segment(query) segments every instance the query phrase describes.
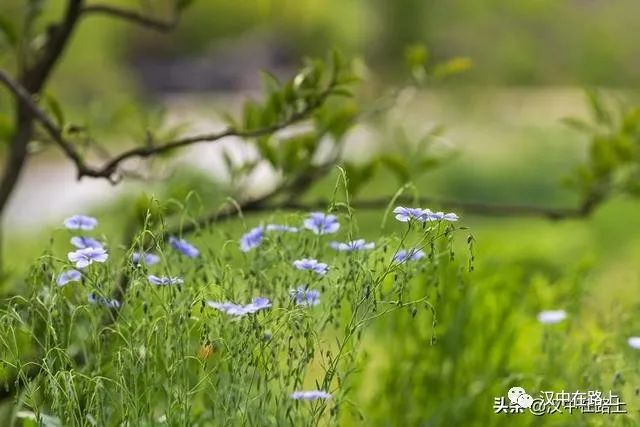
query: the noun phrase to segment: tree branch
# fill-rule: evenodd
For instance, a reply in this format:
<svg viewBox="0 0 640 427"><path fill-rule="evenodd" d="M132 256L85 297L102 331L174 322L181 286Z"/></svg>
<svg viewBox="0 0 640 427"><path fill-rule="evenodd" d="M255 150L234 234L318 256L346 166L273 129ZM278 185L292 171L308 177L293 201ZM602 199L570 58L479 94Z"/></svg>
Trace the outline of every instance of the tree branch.
<svg viewBox="0 0 640 427"><path fill-rule="evenodd" d="M105 177L113 174L119 165L119 164L128 159L136 157L144 158L159 154L176 149L202 142L213 142L228 137L253 138L268 135L305 119L316 109L323 103L329 92L322 96L322 101L312 104L308 104L304 109L292 115L288 118L278 123L268 126L251 130L238 130L231 128L218 132L196 135L174 140L158 146L140 147L126 151L116 156L101 168L93 171L89 171L84 175L98 177Z"/></svg>
<svg viewBox="0 0 640 427"><path fill-rule="evenodd" d="M247 138L257 137L270 134L306 118L325 101L332 91L333 83L329 84L314 103L310 103L303 109L281 122L265 127L252 130L236 130L231 128L215 133L203 134L181 138L157 146L139 147L125 151L106 162L103 166L98 168L89 166L71 143L65 139L61 130L33 99L29 92L17 82L12 80L4 71L0 70L0 80L31 113L64 152L76 165L79 179L85 176L106 178L115 183L113 176L120 164L128 159L136 157L144 158L201 142L214 142L232 136ZM577 208L557 208L520 204L491 204L480 202L470 202L432 198L427 197L416 200L409 198L398 199L398 203L413 203L437 205L451 209L459 209L465 212L490 216L518 216L541 217L553 220L584 217L588 216L601 201L601 198L589 198ZM329 205L329 201L320 200L306 204L294 202L285 202L278 204L267 204L268 199L249 201L242 207L245 212L259 212L267 210L305 210L320 209ZM181 232L191 232L199 227L235 216L235 211L224 211L224 210L204 217L186 226ZM386 198L365 200L354 200L352 207L364 209L377 209L385 207L390 200Z"/></svg>
<svg viewBox="0 0 640 427"><path fill-rule="evenodd" d="M18 182L28 154L27 145L32 136L33 120L32 105L32 94L39 93L63 52L79 18L83 0L69 0L67 6L63 20L53 28L40 54L33 65L25 68L21 73L17 82L13 82L5 72L2 76L3 82L15 95L15 109L14 130L9 147L9 151L0 183L0 218L3 213L10 196Z"/></svg>
<svg viewBox="0 0 640 427"><path fill-rule="evenodd" d="M108 5L98 4L91 4L82 8L82 14L100 14L105 15L122 20L158 31L163 32L168 32L175 28L179 19L179 15L177 11L170 21L166 21L150 17L136 11L124 9Z"/></svg>
<svg viewBox="0 0 640 427"><path fill-rule="evenodd" d="M31 93L30 93L16 81L12 80L6 72L0 69L0 82L12 92L18 101L28 109L31 116L37 120L41 124L52 139L59 145L62 150L76 165L79 173L86 171L86 167L80 155L75 149L72 144L65 140L61 130L49 117L45 111L35 102Z"/></svg>
<svg viewBox="0 0 640 427"><path fill-rule="evenodd" d="M43 47L41 55L34 65L25 70L24 76L20 80L29 93L39 93L67 45L68 41L72 34L80 17L84 0L69 0L63 21L53 27L51 35Z"/></svg>
<svg viewBox="0 0 640 427"><path fill-rule="evenodd" d="M416 198L408 197L402 197L395 200L397 205L428 205L437 206L444 209L479 215L497 217L534 217L552 220L561 220L589 217L601 201L592 201L586 202L575 208L559 208L522 204L511 204L472 202L425 197ZM324 210L333 204L330 200L320 199L310 202L287 201L273 204L267 203L271 199L270 195L257 199L247 201L241 205L241 214L256 214L277 211L305 211ZM210 214L185 224L179 229L171 230L167 235L180 233L187 234L217 222L235 218L238 213L237 207L230 207ZM392 196L378 198L357 200L351 201L350 207L357 209L370 210L383 209L387 207L392 199Z"/></svg>
<svg viewBox="0 0 640 427"><path fill-rule="evenodd" d="M239 130L231 128L218 132L197 135L181 138L156 146L147 146L134 148L123 152L107 162L101 167L93 167L87 164L71 142L65 139L63 132L48 115L34 100L30 92L13 79L5 72L0 69L0 82L11 91L20 102L28 108L34 119L41 123L48 134L76 166L78 180L83 177L106 178L113 183L118 182L113 176L122 162L135 157L144 158L187 146L203 142L214 142L228 137L253 138L271 134L305 119L309 117L311 113L321 106L334 90L336 83L333 79L314 101L306 104L304 108L294 113L280 122L260 128L247 130Z"/></svg>

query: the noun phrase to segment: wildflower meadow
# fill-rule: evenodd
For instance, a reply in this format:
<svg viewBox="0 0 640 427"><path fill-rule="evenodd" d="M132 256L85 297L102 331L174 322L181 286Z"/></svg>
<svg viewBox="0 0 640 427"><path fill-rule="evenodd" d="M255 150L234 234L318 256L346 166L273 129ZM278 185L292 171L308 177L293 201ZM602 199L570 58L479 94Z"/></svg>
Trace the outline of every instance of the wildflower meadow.
<svg viewBox="0 0 640 427"><path fill-rule="evenodd" d="M389 0L350 2L334 0L0 0L0 427L434 426L640 426L640 108L635 27L640 5L637 0L562 2L552 0L482 1Z"/></svg>
<svg viewBox="0 0 640 427"><path fill-rule="evenodd" d="M38 420L55 418L60 425L212 425L298 425L333 424L356 413L350 395L363 353L362 344L371 328L394 312L403 312L408 317L436 322L432 296L451 274L465 279L467 264L454 259L453 243L462 229L456 215L413 209L420 215L404 216L405 208L397 207L395 218L404 225L400 233L380 236L375 243L359 239L354 222L349 216L315 212L291 216L286 224L261 224L232 239L206 229L188 239L165 235L157 226L158 218L147 218L147 229L142 230L130 248L110 247L108 236L101 234L99 219L79 214L64 221L55 238L70 242L67 253L46 252L30 272L28 295L13 298L1 314L3 367L29 385L20 398Z"/></svg>

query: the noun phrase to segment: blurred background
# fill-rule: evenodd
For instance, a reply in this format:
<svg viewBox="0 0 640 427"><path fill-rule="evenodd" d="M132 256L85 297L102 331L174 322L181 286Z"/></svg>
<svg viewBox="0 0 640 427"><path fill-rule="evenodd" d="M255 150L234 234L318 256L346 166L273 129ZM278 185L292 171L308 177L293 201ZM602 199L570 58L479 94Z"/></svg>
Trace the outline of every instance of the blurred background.
<svg viewBox="0 0 640 427"><path fill-rule="evenodd" d="M421 177L415 184L422 194L469 201L524 203L546 206L575 206L578 196L562 183L578 162L586 159L587 137L562 123L564 117L589 118L584 88L598 87L618 103L631 105L638 100L640 49L636 35L640 4L637 0L521 0L517 1L355 0L202 0L187 9L175 31L161 34L99 16L82 23L48 87L71 122L89 125L94 136L110 147L128 146L144 138L144 129L163 119L202 131L221 128L221 111L237 112L242 100L255 95L260 86L260 69L290 78L305 56L321 56L334 47L356 60L362 74L367 76L360 92L401 85L406 76L406 46L427 45L429 61L440 62L453 57L468 57L474 65L465 72L418 91L391 110L387 121L411 134L439 125L446 127L441 142L457 151L451 161ZM360 394L364 412L416 424L418 420L500 423L491 416L492 396L500 393L513 375L540 386L539 365L552 366L556 387L575 388L591 354L617 354L599 365L599 386L622 388L632 402L636 388L635 371L620 372L620 366L637 356L619 352L628 334L640 333L637 315L640 303L635 291L640 283L640 210L636 201L616 196L589 218L556 222L535 218L500 219L461 214L477 239L477 263L470 291L457 300L469 316L447 312L455 321L450 328L442 326L443 350L426 350L429 334L387 337L404 319L393 319L369 345L377 373L398 362L406 374L416 371L415 359L422 363L414 383L403 383L398 376L378 377L378 381L364 382ZM74 169L55 149L44 149L32 158L11 201L4 222L7 265L15 278L43 249L51 232L68 213L91 212L107 217L111 231L121 227L116 215L143 191L178 197L195 188L206 197L221 170L221 148L202 145L179 153L180 165L170 179L144 183L133 180L115 187L97 180L74 181ZM538 343L543 333L534 328L537 310L566 307L577 323L562 330L558 343L571 336L565 355L573 365L546 361ZM362 124L349 133L347 157L366 157L370 148L396 143L393 131ZM399 185L382 172L364 188L363 195L393 194ZM0 157L11 119L7 92L0 92ZM0 4L1 19L21 19L27 1L3 0ZM361 225L365 237L379 236L380 212L362 212ZM157 17L167 16L161 1L109 2L152 11ZM57 18L65 3L60 0L42 2L45 17ZM15 63L0 39L0 67L13 71ZM336 181L333 175L330 182L319 183L314 194L321 194ZM394 391L409 389L418 400L406 400ZM492 330L494 334L469 336L469 331ZM386 339L402 343L391 349ZM422 401L425 406L402 406ZM7 281L3 292L16 284Z"/></svg>
<svg viewBox="0 0 640 427"><path fill-rule="evenodd" d="M97 15L83 22L55 73L48 91L65 110L68 121L89 126L96 139L114 145L140 141L145 129L165 118L205 130L220 124L219 113L237 106L260 87L260 69L285 77L291 76L306 56L322 56L333 47L361 61L371 87L398 84L406 77L405 53L408 46L419 44L427 46L430 63L460 56L471 59L473 67L423 91L409 108L415 126L445 125L450 141L462 150L459 162L472 157L476 167L510 175L520 156L528 165L531 154L539 153L547 173L525 189L513 190L520 195L554 197L544 185L554 186L554 170L571 164L572 156L580 156L579 136L562 126L557 119L569 116L585 116L582 88L595 86L613 89L626 97L634 95L639 78L640 48L630 33L640 5L632 0L610 1L588 0L558 2L550 0L447 2L413 0L391 1L281 1L259 0L232 2L214 0L193 2L174 31L163 34ZM6 228L27 230L78 209L74 202L93 203L121 192L102 182L74 182L67 162L50 162L56 150L47 150L33 161L9 207ZM34 1L7 0L0 5L1 16L19 28L28 4L38 4L44 16L36 22L43 29L62 12L63 0ZM168 1L114 1L109 4L140 8L159 18L168 17ZM481 181L466 182L456 173L450 185L484 197L496 192L495 182L480 189ZM10 130L9 96L0 96L0 134L5 140ZM74 190L61 193L46 211L32 208L61 184ZM6 69L15 70L15 61L0 37L0 64ZM197 166L211 173L217 160L196 153ZM382 138L361 132L359 138ZM501 160L508 164L496 167Z"/></svg>
<svg viewBox="0 0 640 427"><path fill-rule="evenodd" d="M513 190L524 197L555 197L544 185L555 186L553 168L561 170L580 154L579 136L560 125L558 118L585 115L583 88L595 86L616 89L619 95L633 96L640 79L636 71L640 63L640 48L631 35L640 4L631 0L612 2L594 0L558 2L550 0L447 2L412 0L392 1L285 1L256 0L241 2L197 1L187 9L174 32L159 33L97 15L83 22L55 73L48 91L64 109L69 121L89 126L96 139L114 145L139 141L145 129L166 118L204 130L220 125L219 112L236 108L260 87L260 69L282 77L291 77L305 56L322 56L333 47L360 60L372 86L399 84L406 75L405 55L408 45L427 45L429 61L436 62L459 56L471 59L473 67L421 92L410 108L412 126L445 125L449 141L461 149L460 163L471 157L475 166L510 175L520 156L527 164L531 154L539 153L547 173L525 189ZM48 157L57 157L55 150L45 150L40 159L34 159L8 210L7 229L29 229L35 223L43 224L77 209L76 201L92 203L119 193L104 182L74 182L67 162L49 162ZM36 22L43 28L60 15L65 1L5 1L0 6L0 14L18 27L28 4L39 4L44 17ZM109 4L139 8L160 19L169 16L168 1L114 1ZM496 192L495 182L481 189L479 180L466 181L456 173L448 185L484 197ZM10 123L9 96L0 96L0 136L8 137ZM61 193L46 211L32 208L61 184L74 190ZM6 70L16 68L6 43L0 50L0 63ZM196 152L197 166L211 173L217 161ZM359 139L379 139L385 137L361 133ZM501 160L508 164L496 167Z"/></svg>

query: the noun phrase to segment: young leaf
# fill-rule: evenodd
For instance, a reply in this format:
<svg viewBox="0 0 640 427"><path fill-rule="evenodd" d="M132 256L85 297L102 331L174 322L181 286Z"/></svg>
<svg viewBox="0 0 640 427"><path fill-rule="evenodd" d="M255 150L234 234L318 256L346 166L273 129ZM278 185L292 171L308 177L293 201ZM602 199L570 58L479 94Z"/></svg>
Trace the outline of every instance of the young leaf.
<svg viewBox="0 0 640 427"><path fill-rule="evenodd" d="M434 67L433 74L435 78L440 79L464 72L468 70L473 66L473 62L470 58L462 57L458 57L451 59L444 63L439 64Z"/></svg>
<svg viewBox="0 0 640 427"><path fill-rule="evenodd" d="M58 126L63 128L65 121L64 116L62 108L60 104L55 97L48 93L45 93L43 98L48 108L54 116Z"/></svg>
<svg viewBox="0 0 640 427"><path fill-rule="evenodd" d="M587 90L586 92L587 98L591 108L595 120L601 124L609 126L612 124L612 118L610 113L605 105L603 100L599 93L595 90Z"/></svg>
<svg viewBox="0 0 640 427"><path fill-rule="evenodd" d="M409 69L413 70L417 67L426 67L429 55L427 47L424 45L413 45L411 46L406 46L404 54L406 63Z"/></svg>
<svg viewBox="0 0 640 427"><path fill-rule="evenodd" d="M593 132L593 127L584 121L580 119L572 117L561 118L562 123L576 130L589 133Z"/></svg>

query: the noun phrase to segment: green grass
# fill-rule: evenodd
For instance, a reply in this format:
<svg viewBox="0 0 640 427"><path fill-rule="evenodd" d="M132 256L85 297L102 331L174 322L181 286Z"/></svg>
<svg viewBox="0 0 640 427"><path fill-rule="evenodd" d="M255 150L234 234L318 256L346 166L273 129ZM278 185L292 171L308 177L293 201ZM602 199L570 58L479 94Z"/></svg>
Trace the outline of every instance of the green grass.
<svg viewBox="0 0 640 427"><path fill-rule="evenodd" d="M59 287L54 282L60 272L71 267L65 257L65 250L52 249L41 256L26 279L28 291L6 302L0 317L3 333L0 348L5 376L26 375L36 369L41 373L20 396L11 415L13 421L23 413L33 413L35 417L54 416L64 425L117 425L125 421L140 425L154 425L164 418L169 425L292 425L328 423L350 410L347 384L356 368L361 341L368 326L392 312L430 309L427 296L411 285L418 277L453 269L456 263L449 262L448 237L455 230L446 224L406 229L400 235L377 238L378 248L372 252L338 253L328 248L328 240L334 237L343 240L351 236L350 221L342 216L342 229L337 236L316 236L308 231L285 234L270 231L261 247L244 254L238 250L238 234L211 229L189 239L201 250L199 258L188 259L162 243L158 219L149 219L155 226L139 234L139 242L124 254L106 243L112 257L105 263L88 266L81 282ZM255 296L266 296L273 301L273 308L236 319L206 306L206 301L234 301L245 305ZM293 305L288 291L301 285L322 291L321 304L314 308ZM426 246L430 261L400 265L390 261L398 247ZM326 403L297 403L287 395L299 389L329 390L336 400ZM163 259L157 266L136 266L128 261L131 251L140 247L143 241ZM331 264L327 277L294 269L290 263L302 257L314 257ZM109 298L117 283L126 283L127 291L119 311L103 308L100 298ZM146 274L184 278L184 285L154 286L147 281ZM60 230L53 235L58 244L66 245L71 232ZM96 295L97 305L87 301L88 295Z"/></svg>

